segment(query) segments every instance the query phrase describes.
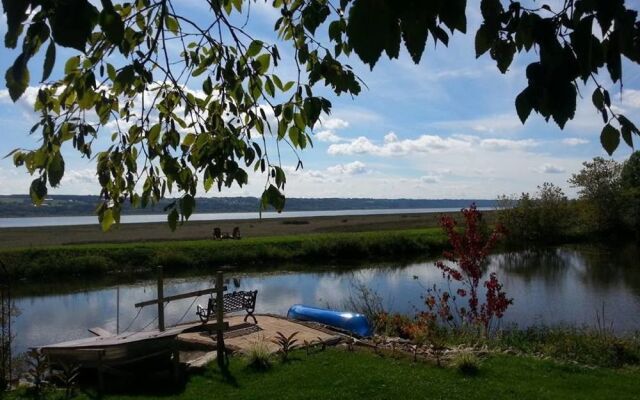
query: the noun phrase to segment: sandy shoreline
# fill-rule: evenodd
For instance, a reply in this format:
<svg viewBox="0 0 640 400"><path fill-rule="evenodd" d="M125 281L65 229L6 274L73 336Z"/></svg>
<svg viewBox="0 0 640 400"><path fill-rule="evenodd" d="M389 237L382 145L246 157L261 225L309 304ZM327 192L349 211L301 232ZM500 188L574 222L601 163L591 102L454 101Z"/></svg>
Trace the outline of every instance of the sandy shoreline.
<svg viewBox="0 0 640 400"><path fill-rule="evenodd" d="M198 221L187 222L172 233L166 223L149 223L123 224L109 232L102 232L96 218L96 225L12 228L0 228L0 248L18 248L57 245L91 243L114 243L169 240L199 240L212 238L213 227L219 227L224 232L231 232L234 227L239 227L242 237L293 235L316 233L374 231L421 228L437 225L441 213L436 213L368 215L348 216L331 216L269 219Z"/></svg>

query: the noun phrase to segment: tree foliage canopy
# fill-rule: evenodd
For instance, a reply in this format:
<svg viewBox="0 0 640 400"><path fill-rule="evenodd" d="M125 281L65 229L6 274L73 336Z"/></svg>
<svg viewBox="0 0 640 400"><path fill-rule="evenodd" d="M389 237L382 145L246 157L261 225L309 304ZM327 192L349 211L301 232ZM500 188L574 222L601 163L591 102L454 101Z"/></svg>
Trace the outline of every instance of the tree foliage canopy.
<svg viewBox="0 0 640 400"><path fill-rule="evenodd" d="M252 37L237 16L250 18L251 0L207 0L211 14L204 24L188 18L176 0L132 0L124 2L101 1L98 8L87 0L1 0L8 24L4 46L15 49L22 39L21 51L5 75L7 87L14 102L22 95L32 80L27 63L41 50L45 54L41 84L35 107L42 119L30 130L42 132L42 144L37 150L14 150L13 161L36 176L29 189L35 204L42 202L49 188L59 185L66 164L60 148L69 141L82 156L95 157L104 202L97 212L105 229L118 220L124 200L142 207L176 190L181 197L167 208L170 226L192 215L197 187L207 190L247 183L247 167L268 174L261 205L283 209L286 175L279 161L280 143L297 152L312 144L311 130L322 115L331 112L331 101L315 94L318 84L331 88L336 95L356 95L362 90L358 79L345 61L353 52L373 69L382 55L398 59L402 43L415 63L421 60L428 41L447 46L451 33L467 33L466 0L274 0L269 2L281 15L274 27L285 46L292 46L294 60L281 60L278 45ZM591 102L603 118L602 145L610 154L618 147L621 137L629 146L640 132L631 121L611 108L610 94L597 79L605 68L613 82L622 82L622 58L640 63L640 24L637 11L627 8L623 0L565 0L558 10L545 5L529 8L517 1L481 0L479 6L483 21L475 36L476 57L488 53L502 73L506 72L518 53L533 53L537 59L526 68L527 85L515 99L516 112L524 124L533 110L562 128L574 117L580 83L596 82ZM65 61L63 76L51 78L59 46L75 49L80 53ZM283 62L294 63L298 71L296 80L284 81L271 68ZM111 136L112 145L94 155L92 145L99 134ZM192 80L202 81L200 90L192 90Z"/></svg>

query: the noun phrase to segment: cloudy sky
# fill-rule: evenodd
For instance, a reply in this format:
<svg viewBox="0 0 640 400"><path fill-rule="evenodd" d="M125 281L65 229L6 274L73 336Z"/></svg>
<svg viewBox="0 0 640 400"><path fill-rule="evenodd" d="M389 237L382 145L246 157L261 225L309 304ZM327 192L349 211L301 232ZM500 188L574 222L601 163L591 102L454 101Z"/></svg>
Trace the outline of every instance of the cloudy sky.
<svg viewBox="0 0 640 400"><path fill-rule="evenodd" d="M607 156L598 141L603 122L591 104L592 85L582 87L576 118L562 130L533 113L524 127L515 113L514 98L526 85L524 70L533 57L525 55L517 56L509 71L502 75L488 55L475 60L473 41L479 22L476 0L469 0L468 35L454 34L447 48L429 42L421 64L414 65L405 52L396 60L381 59L372 72L354 56L348 62L367 86L357 98L337 97L326 91L318 91L333 102L333 112L314 131L314 147L301 152L305 170L294 171L294 155L284 155L284 168L289 171L286 195L292 197L457 198L494 198L498 195L535 191L536 186L546 181L559 185L571 196L576 192L567 183L567 179L580 168L582 162L596 156ZM5 88L0 88L0 156L16 148L32 148L37 145L37 136L27 134L35 119L31 106L41 72L42 58L34 58L30 64L33 86L17 104L12 103ZM61 194L97 194L94 162L76 156L70 147L66 149L67 171L60 186L52 192ZM640 68L625 62L623 71L624 90L604 79L612 95L615 106L635 122L640 124ZM31 177L22 169L14 168L10 159L0 159L0 194L27 193ZM252 9L250 32L257 37L272 40L274 22L278 15L260 0ZM239 195L260 196L266 178L251 174L249 185L207 195ZM210 17L200 0L177 1L183 11L196 19ZM6 71L18 53L0 47L0 70ZM74 53L59 49L54 75L60 76L64 58ZM619 160L627 158L632 150L622 144L613 157ZM291 73L290 64L285 63L276 73L286 75ZM280 50L285 60L291 53L286 44L280 44ZM6 22L3 15L0 21L0 35L5 36ZM638 9L640 0L627 1L628 6Z"/></svg>

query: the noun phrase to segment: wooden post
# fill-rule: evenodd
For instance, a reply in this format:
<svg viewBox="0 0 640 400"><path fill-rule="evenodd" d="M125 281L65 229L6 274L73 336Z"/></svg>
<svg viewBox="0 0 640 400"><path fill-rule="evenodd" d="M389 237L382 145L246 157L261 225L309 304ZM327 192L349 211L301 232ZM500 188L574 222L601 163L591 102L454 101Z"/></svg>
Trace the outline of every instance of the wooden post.
<svg viewBox="0 0 640 400"><path fill-rule="evenodd" d="M172 343L172 370L174 382L176 385L180 383L180 354L178 346L177 340L174 339Z"/></svg>
<svg viewBox="0 0 640 400"><path fill-rule="evenodd" d="M119 330L119 320L120 300L120 293L119 286L117 287L116 298L116 333L117 335L120 333Z"/></svg>
<svg viewBox="0 0 640 400"><path fill-rule="evenodd" d="M104 385L104 378L103 359L102 361L103 356L103 352L99 352L98 355L97 369L98 381L98 398L102 398L104 391L105 386Z"/></svg>
<svg viewBox="0 0 640 400"><path fill-rule="evenodd" d="M217 359L218 365L222 368L226 367L226 353L223 334L224 328L224 323L223 319L224 311L223 297L224 289L223 273L219 270L216 275L216 285L215 283L216 294L216 341Z"/></svg>
<svg viewBox="0 0 640 400"><path fill-rule="evenodd" d="M158 328L160 332L165 331L164 308L163 281L163 267L158 265L157 270L158 274L157 281L157 288L158 322Z"/></svg>

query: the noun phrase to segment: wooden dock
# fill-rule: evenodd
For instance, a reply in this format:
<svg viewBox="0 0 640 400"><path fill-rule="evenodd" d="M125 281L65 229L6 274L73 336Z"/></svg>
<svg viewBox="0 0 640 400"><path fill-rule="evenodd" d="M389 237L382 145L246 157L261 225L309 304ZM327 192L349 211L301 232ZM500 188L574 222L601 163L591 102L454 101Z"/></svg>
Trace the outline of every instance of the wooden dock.
<svg viewBox="0 0 640 400"><path fill-rule="evenodd" d="M158 330L135 332L127 332L117 335L112 334L99 328L91 328L90 331L98 336L54 344L39 348L54 363L80 364L84 367L97 367L101 365L115 366L134 362L157 356L170 355L174 349L174 340L178 335L190 332L205 332L209 334L215 330L216 322L204 324L200 322L195 322L166 328L163 332Z"/></svg>
<svg viewBox="0 0 640 400"><path fill-rule="evenodd" d="M158 267L157 298L136 303L135 307L158 306L158 327L154 330L114 334L98 327L88 329L95 337L64 342L41 347L40 351L47 356L52 365L77 365L85 369L96 369L98 373L99 387L103 388L103 371L120 372L128 365L144 362L153 368L173 365L174 374L177 378L180 363L190 367L200 367L216 359L221 367L225 365L228 353L237 352L245 353L256 341L263 341L271 352L277 352L278 346L271 341L279 333L289 336L295 332L299 344L308 343L334 343L340 340L341 335L322 328L272 315L256 315L257 319L256 324L246 323L244 315L224 315L224 307L215 307L215 319L188 323L167 327L164 323L164 305L171 301L210 294L215 296L217 304L224 304L223 293L226 289L221 271L216 274L216 287L170 296L164 296L162 267ZM254 304L245 310L253 315Z"/></svg>
<svg viewBox="0 0 640 400"><path fill-rule="evenodd" d="M287 337L297 331L296 337L299 345L303 345L305 341L309 343L316 343L320 342L328 344L338 341L344 335L320 327L302 323L273 315L257 315L258 322L256 325L243 323L243 316L232 316L224 320L231 326L225 334L225 345L234 352L245 353L255 343L260 341L264 342L272 353L278 352L278 346L271 341L279 331ZM183 344L179 347L188 347L213 350L216 346L216 340L205 332L185 332L175 338Z"/></svg>
<svg viewBox="0 0 640 400"><path fill-rule="evenodd" d="M41 351L45 353L53 363L79 364L86 368L116 367L156 357L177 357L190 367L194 358L210 360L216 359L217 343L215 331L216 322L207 323L195 322L166 328L163 332L155 330L114 335L100 329L90 329L99 336L41 347ZM309 343L323 343L330 344L339 341L342 335L328 330L273 315L257 315L258 324L244 323L242 315L225 317L224 343L229 352L245 353L255 342L263 341L273 354L279 349L271 340L280 332L287 336L295 332L299 344L303 345L305 341ZM190 356L188 352L194 352L198 357Z"/></svg>

